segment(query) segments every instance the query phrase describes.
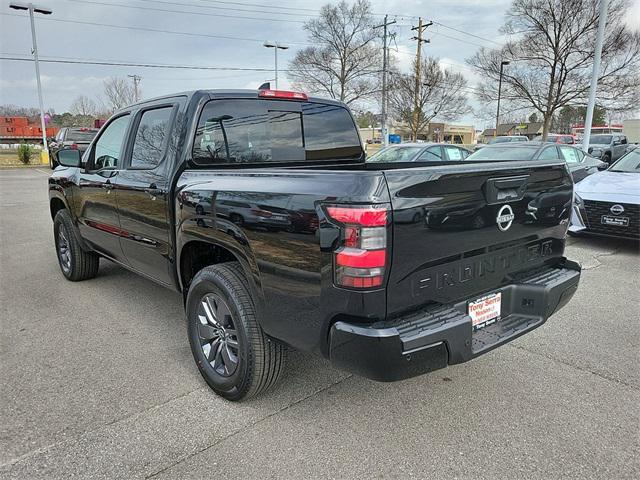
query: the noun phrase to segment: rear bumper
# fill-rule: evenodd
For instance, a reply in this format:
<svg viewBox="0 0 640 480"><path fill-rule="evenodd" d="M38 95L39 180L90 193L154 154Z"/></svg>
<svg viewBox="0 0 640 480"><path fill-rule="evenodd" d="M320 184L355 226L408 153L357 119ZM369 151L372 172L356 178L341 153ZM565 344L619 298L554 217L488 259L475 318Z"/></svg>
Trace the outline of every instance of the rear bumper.
<svg viewBox="0 0 640 480"><path fill-rule="evenodd" d="M580 276L580 267L577 263L566 260L561 266L547 267L517 279L511 284L486 294L502 292L502 311L500 320L473 333L471 318L467 315L467 301L418 312L396 320L372 325L353 324L340 321L333 325L330 332L330 360L338 367L378 381L393 381L405 379L451 365L468 361L538 327L569 301L577 289Z"/></svg>

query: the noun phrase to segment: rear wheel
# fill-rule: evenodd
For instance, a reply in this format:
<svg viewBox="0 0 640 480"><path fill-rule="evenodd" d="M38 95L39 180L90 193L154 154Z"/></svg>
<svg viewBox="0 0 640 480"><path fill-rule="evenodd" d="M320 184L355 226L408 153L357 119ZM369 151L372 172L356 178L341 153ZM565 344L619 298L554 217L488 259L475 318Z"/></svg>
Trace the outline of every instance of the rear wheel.
<svg viewBox="0 0 640 480"><path fill-rule="evenodd" d="M239 264L234 262L205 267L196 275L191 284L187 298L186 307L189 340L194 358L201 374L209 386L218 394L230 400L237 401L254 396L266 390L275 384L283 369L285 357L285 347L267 337L257 322L255 309L245 277Z"/></svg>
<svg viewBox="0 0 640 480"><path fill-rule="evenodd" d="M83 250L76 236L70 215L67 210L63 209L56 213L54 220L54 239L59 265L63 274L68 280L75 281L79 281L94 278L97 274L99 266L99 257L96 253Z"/></svg>

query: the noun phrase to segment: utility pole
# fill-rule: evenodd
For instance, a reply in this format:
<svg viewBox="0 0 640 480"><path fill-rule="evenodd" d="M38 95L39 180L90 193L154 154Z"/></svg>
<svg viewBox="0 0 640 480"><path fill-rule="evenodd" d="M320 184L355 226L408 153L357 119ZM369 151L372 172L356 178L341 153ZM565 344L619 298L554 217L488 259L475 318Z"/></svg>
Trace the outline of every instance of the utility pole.
<svg viewBox="0 0 640 480"><path fill-rule="evenodd" d="M139 94L138 85L141 79L141 77L135 74L133 75L128 75L128 77L133 79L134 87L134 101L137 102L139 101Z"/></svg>
<svg viewBox="0 0 640 480"><path fill-rule="evenodd" d="M424 30L434 23L430 21L424 25L422 19L420 16L418 26L412 27L412 31L417 31L417 36L411 38L417 41L416 63L415 68L415 81L414 104L413 121L414 119L414 128L412 132L412 141L417 142L418 126L420 115L420 88L422 84L421 77L421 53L422 43L430 43L430 39L423 39L422 36Z"/></svg>
<svg viewBox="0 0 640 480"><path fill-rule="evenodd" d="M607 19L608 7L608 0L600 0L600 8L597 35L594 55L594 59L591 83L590 86L586 117L584 125L584 133L582 147L583 151L587 152L590 141L591 131L595 102L598 77L600 72L600 65L604 33Z"/></svg>
<svg viewBox="0 0 640 480"><path fill-rule="evenodd" d="M383 24L373 27L377 28L383 27L383 60L382 83L382 92L381 115L381 130L384 147L388 146L388 136L387 113L387 85L388 63L388 26L396 23L395 20L388 23L388 15L385 15Z"/></svg>

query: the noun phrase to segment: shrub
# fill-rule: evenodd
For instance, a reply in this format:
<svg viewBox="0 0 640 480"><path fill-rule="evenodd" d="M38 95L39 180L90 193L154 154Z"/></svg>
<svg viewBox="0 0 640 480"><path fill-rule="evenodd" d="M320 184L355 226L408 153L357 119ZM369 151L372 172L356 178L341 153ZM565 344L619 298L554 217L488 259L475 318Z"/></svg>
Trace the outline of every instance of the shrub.
<svg viewBox="0 0 640 480"><path fill-rule="evenodd" d="M31 158L33 154L33 148L25 143L21 143L19 147L18 148L18 157L21 162L25 165L30 163Z"/></svg>

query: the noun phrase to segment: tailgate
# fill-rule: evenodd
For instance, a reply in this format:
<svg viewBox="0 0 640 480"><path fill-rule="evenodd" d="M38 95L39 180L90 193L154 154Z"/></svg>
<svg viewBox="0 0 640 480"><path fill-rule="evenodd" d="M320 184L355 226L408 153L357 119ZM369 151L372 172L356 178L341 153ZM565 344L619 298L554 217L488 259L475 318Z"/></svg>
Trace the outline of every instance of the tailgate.
<svg viewBox="0 0 640 480"><path fill-rule="evenodd" d="M562 257L565 237L572 200L573 183L564 163L522 162L481 162L391 170L384 171L390 193L393 215L393 236L392 259L387 292L388 315L392 316L401 312L429 304L445 304L472 297L510 282L510 275L546 264L556 263Z"/></svg>

